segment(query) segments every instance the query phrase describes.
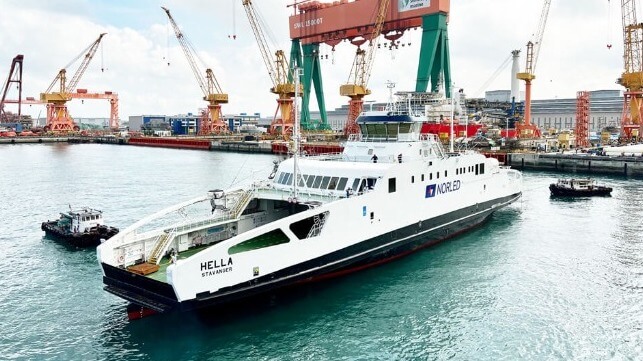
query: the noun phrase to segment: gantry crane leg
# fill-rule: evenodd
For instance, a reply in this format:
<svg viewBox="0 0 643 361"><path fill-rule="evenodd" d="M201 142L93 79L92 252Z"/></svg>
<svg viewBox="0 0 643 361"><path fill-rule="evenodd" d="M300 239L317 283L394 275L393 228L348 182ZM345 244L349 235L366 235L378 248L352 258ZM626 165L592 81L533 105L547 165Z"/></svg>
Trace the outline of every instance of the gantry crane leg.
<svg viewBox="0 0 643 361"><path fill-rule="evenodd" d="M69 114L66 104L48 103L47 106L47 124L44 129L45 131L62 132L69 132L79 130L79 128L73 120Z"/></svg>
<svg viewBox="0 0 643 361"><path fill-rule="evenodd" d="M426 92L430 81L431 85L431 91L439 91L440 74L444 75L445 96L451 97L451 77L447 25L447 15L442 13L424 15L422 18L423 25L422 26L423 30L416 84L416 92Z"/></svg>

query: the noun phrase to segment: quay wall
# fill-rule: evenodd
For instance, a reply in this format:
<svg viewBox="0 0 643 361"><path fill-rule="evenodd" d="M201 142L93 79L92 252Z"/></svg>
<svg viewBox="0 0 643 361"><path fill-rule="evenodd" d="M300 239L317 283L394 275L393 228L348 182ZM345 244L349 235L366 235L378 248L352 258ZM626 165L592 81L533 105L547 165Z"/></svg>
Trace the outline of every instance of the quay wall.
<svg viewBox="0 0 643 361"><path fill-rule="evenodd" d="M507 164L516 169L542 170L555 171L567 173L596 174L608 174L625 176L643 178L643 157L621 156L603 156L567 154L561 154L555 153L551 154L535 153L509 153L507 156Z"/></svg>
<svg viewBox="0 0 643 361"><path fill-rule="evenodd" d="M267 142L251 141L237 141L233 142L217 141L212 141L210 146L210 150L223 151L237 152L252 153L272 153L271 143Z"/></svg>

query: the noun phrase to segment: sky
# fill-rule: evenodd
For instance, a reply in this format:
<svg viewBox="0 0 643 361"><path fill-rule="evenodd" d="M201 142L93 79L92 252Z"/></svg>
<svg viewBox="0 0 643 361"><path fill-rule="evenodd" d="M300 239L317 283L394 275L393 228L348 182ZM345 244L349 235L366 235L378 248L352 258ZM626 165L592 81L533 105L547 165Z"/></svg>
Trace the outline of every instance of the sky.
<svg viewBox="0 0 643 361"><path fill-rule="evenodd" d="M271 82L240 0L0 0L0 79L4 85L14 55L23 54L23 95L36 97L48 87L58 72L104 32L102 44L77 86L92 92L112 91L119 94L119 113L122 121L133 115L152 114L168 115L194 113L207 104L161 6L168 7L180 28L193 45L204 65L212 69L224 92L229 94L229 103L222 106L223 114L256 113L272 117L276 109L276 95L269 92ZM623 45L619 2L615 0L552 0L532 87L533 99L574 98L580 90L621 89L615 82L623 70ZM526 45L536 32L544 0L452 0L448 27L452 80L469 97L484 97L484 90L511 89L511 64L500 68L514 49L521 49L520 69L524 70ZM389 96L387 81L396 83L395 90L414 90L419 56L421 33L420 29L407 31L400 41L406 45L396 50L381 49L377 52L369 84L372 94L366 100L386 101ZM321 47L324 90L327 109L333 109L347 103L347 98L339 96L339 86L347 81L355 50L352 44L342 41L333 52L326 44ZM291 0L253 0L254 5L266 22L272 50L282 49L289 54L290 46L288 16L292 14ZM67 104L72 117L109 117L108 100L74 100ZM23 106L23 114L45 117L44 105ZM81 63L77 61L66 69L72 75ZM11 89L7 98L17 98L17 90ZM7 105L6 110L17 111L17 106ZM311 101L311 109L316 109L315 101Z"/></svg>

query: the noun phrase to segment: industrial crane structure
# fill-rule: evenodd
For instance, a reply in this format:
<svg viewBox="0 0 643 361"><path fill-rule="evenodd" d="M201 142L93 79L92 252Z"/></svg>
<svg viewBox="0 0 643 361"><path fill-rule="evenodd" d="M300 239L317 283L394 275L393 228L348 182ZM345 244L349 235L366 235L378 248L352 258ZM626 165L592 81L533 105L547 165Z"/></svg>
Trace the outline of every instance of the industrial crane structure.
<svg viewBox="0 0 643 361"><path fill-rule="evenodd" d="M13 83L17 83L18 95L18 111L17 115L19 120L21 116L22 90L22 73L23 69L22 65L24 56L20 54L13 58L11 67L9 73L9 75L4 85L2 92L2 96L0 99L0 123L2 123L10 121L4 109L5 103L8 103L6 97L10 87Z"/></svg>
<svg viewBox="0 0 643 361"><path fill-rule="evenodd" d="M577 94L576 117L575 133L576 137L576 147L590 147L589 134L590 108L590 93L587 91L578 91Z"/></svg>
<svg viewBox="0 0 643 361"><path fill-rule="evenodd" d="M545 0L539 21L538 28L533 40L527 43L526 62L525 72L517 73L517 79L525 81L525 109L523 122L515 124L518 138L527 138L540 137L540 131L538 127L531 123L531 89L532 81L536 78L535 73L536 65L541 47L545 28L551 3L551 0Z"/></svg>
<svg viewBox="0 0 643 361"><path fill-rule="evenodd" d="M70 94L74 92L81 78L95 54L102 39L106 33L101 33L100 36L81 53L68 64L65 68L61 69L45 92L40 94L40 100L47 103L47 122L44 131L63 132L75 131L80 129L75 123L69 114L66 104L71 98ZM84 57L79 67L69 82L67 82L66 69L84 54ZM59 91L52 92L55 84L59 82Z"/></svg>
<svg viewBox="0 0 643 361"><path fill-rule="evenodd" d="M400 44L400 39L406 30L418 28L422 28L422 37L415 90L417 92L426 92L430 86L430 92L438 92L443 84L446 97L451 97L451 78L447 26L450 4L449 0L416 1L400 0L364 0L354 1L344 0L325 3L318 1L299 0L292 3L297 12L289 18L290 36L292 40L291 61L297 59L296 64L304 67L303 76L302 123L306 124L309 118L308 108L311 88L315 89L322 121L326 122L325 105L323 99L321 74L319 60L319 44L325 44L334 47L345 40L357 45L368 41L376 31L376 27L382 27L378 32L390 42L388 48L395 48ZM373 14L380 14L378 10L388 6L388 10L384 12L384 17L381 24L373 18ZM358 49L358 58L368 59L366 52L360 55Z"/></svg>
<svg viewBox="0 0 643 361"><path fill-rule="evenodd" d="M282 118L278 119L276 115L271 124L270 133L275 134L288 135L292 133L294 120L293 107L293 98L295 95L295 85L293 79L293 73L284 54L283 50L278 50L273 53L270 49L263 29L260 24L259 15L251 0L242 0L243 5L253 32L260 50L264 63L267 69L273 85L270 91L279 96L278 101L278 110ZM300 86L299 92L303 91Z"/></svg>
<svg viewBox="0 0 643 361"><path fill-rule="evenodd" d="M88 99L107 99L110 104L110 109L109 128L113 130L118 130L120 125L119 122L119 116L118 111L119 107L118 102L118 94L114 93L110 91L106 91L102 93L90 93L85 89L77 89L77 91L69 94L70 98L75 99L79 99L83 100Z"/></svg>
<svg viewBox="0 0 643 361"><path fill-rule="evenodd" d="M389 8L390 0L381 0L377 12L375 21L373 23L373 31L368 38L357 42L357 49L347 84L340 85L340 95L350 97L349 106L348 117L344 127L344 133L347 137L351 134L358 134L360 130L356 122L357 118L362 111L363 105L363 98L367 95L371 94L371 90L367 87L373 65L375 52L379 45L379 37L382 31L387 12ZM368 50L361 49L360 45L368 40Z"/></svg>
<svg viewBox="0 0 643 361"><path fill-rule="evenodd" d="M208 68L203 72L200 70L195 58L199 58L194 48L187 38L180 29L171 14L169 8L161 7L167 15L172 26L177 39L180 44L188 62L199 85L204 95L203 100L208 101L208 110L202 116L198 134L200 135L219 134L227 131L228 127L223 120L221 109L221 104L228 103L228 94L223 92L212 70Z"/></svg>
<svg viewBox="0 0 643 361"><path fill-rule="evenodd" d="M624 47L624 71L617 82L625 87L623 109L621 120L621 137L627 139L639 139L643 134L643 24L637 21L636 12L636 0L621 0Z"/></svg>

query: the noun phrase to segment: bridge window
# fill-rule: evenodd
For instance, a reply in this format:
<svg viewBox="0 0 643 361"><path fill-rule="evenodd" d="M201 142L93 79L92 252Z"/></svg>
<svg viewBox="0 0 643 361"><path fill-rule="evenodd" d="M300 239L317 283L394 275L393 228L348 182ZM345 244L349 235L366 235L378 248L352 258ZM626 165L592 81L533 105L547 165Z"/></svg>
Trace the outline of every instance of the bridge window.
<svg viewBox="0 0 643 361"><path fill-rule="evenodd" d="M396 191L396 178L389 178L388 181L388 188L389 193L397 192Z"/></svg>
<svg viewBox="0 0 643 361"><path fill-rule="evenodd" d="M421 181L424 182L425 180L425 174L421 174Z"/></svg>
<svg viewBox="0 0 643 361"><path fill-rule="evenodd" d="M321 189L326 189L328 186L330 179L330 177L328 176L324 176L321 183Z"/></svg>
<svg viewBox="0 0 643 361"><path fill-rule="evenodd" d="M414 183L415 181L415 177L413 176L411 176L411 183Z"/></svg>
<svg viewBox="0 0 643 361"><path fill-rule="evenodd" d="M396 123L389 123L391 124L387 124L387 133L389 137L393 138L397 138L398 132L398 124Z"/></svg>
<svg viewBox="0 0 643 361"><path fill-rule="evenodd" d="M328 190L334 190L336 188L337 184L339 178L337 177L332 177L330 180L328 187Z"/></svg>
<svg viewBox="0 0 643 361"><path fill-rule="evenodd" d="M322 181L323 177L324 176L316 176L313 186L313 188L320 188L320 185Z"/></svg>
<svg viewBox="0 0 643 361"><path fill-rule="evenodd" d="M341 177L343 178L340 178L338 185L336 189L339 190L345 190L347 182L348 179L345 177Z"/></svg>
<svg viewBox="0 0 643 361"><path fill-rule="evenodd" d="M358 189L360 179L359 178L355 178L353 182L352 187L352 188L355 193Z"/></svg>
<svg viewBox="0 0 643 361"><path fill-rule="evenodd" d="M484 174L485 170L484 172L484 163L480 163L480 174Z"/></svg>
<svg viewBox="0 0 643 361"><path fill-rule="evenodd" d="M313 175L309 175L306 182L306 186L309 188L312 188L313 183L315 176Z"/></svg>

